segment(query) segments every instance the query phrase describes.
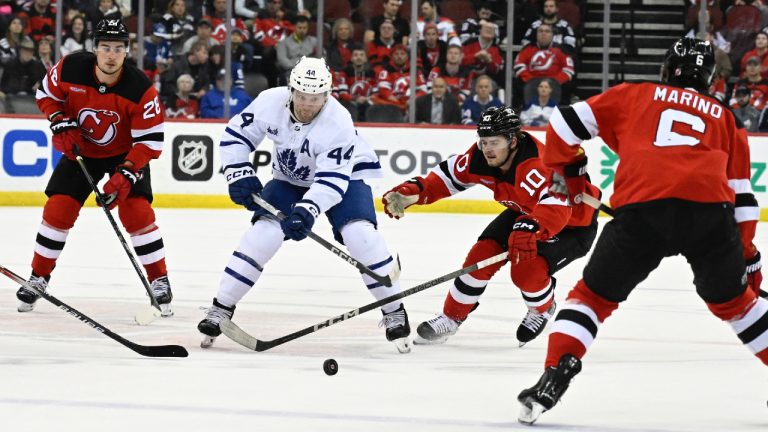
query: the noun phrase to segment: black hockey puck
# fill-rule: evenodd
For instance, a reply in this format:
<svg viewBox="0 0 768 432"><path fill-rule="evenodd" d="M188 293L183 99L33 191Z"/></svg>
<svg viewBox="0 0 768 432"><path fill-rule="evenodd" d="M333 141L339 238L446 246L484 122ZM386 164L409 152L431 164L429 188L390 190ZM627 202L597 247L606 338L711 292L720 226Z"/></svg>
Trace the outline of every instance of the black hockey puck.
<svg viewBox="0 0 768 432"><path fill-rule="evenodd" d="M338 371L338 363L333 359L328 359L324 361L323 365L323 369L326 374L330 376L335 375Z"/></svg>

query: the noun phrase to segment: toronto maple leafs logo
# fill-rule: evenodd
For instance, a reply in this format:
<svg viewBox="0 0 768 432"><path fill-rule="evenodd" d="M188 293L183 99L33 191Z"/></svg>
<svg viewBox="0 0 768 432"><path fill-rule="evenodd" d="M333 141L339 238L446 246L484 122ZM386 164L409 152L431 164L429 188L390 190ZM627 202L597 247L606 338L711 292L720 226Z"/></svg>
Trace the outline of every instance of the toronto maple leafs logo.
<svg viewBox="0 0 768 432"><path fill-rule="evenodd" d="M304 181L307 181L310 174L310 170L308 166L302 166L297 169L297 160L295 152L290 149L286 149L277 153L277 161L281 172L285 175L293 179Z"/></svg>

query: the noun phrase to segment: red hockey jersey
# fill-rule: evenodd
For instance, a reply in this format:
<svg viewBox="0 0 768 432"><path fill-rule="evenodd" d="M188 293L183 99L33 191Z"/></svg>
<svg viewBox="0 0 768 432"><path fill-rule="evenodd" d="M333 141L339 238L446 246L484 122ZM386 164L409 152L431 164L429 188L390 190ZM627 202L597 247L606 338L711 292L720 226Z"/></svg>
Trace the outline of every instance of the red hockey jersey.
<svg viewBox="0 0 768 432"><path fill-rule="evenodd" d="M118 82L110 87L98 82L95 73L95 54L88 52L78 52L62 58L45 76L41 88L36 95L38 107L49 118L57 112L62 112L65 116L77 119L84 139L80 147L81 155L91 158L105 158L127 153L126 159L131 161L138 170L151 159L156 158L161 154L164 138L164 117L156 89L142 71L131 65L125 64Z"/></svg>
<svg viewBox="0 0 768 432"><path fill-rule="evenodd" d="M514 63L514 70L517 77L526 82L534 78L552 78L563 84L571 80L574 74L574 66L573 59L558 47L552 46L545 48L541 48L536 45L528 45L519 53Z"/></svg>
<svg viewBox="0 0 768 432"><path fill-rule="evenodd" d="M530 135L526 133L525 138L518 143L518 150L514 157L512 167L508 173L504 174L497 168L489 167L481 150L474 144L462 155L453 155L431 170L422 182L429 200L420 204L428 204L460 192L475 185L480 184L493 191L494 199L502 205L524 214L530 214L537 218L541 228L537 236L539 240L545 240L557 234L565 227L581 227L590 225L595 210L585 206L571 207L563 200L556 199L548 194L549 181L551 169L545 166L539 156L543 144ZM600 192L594 185L588 184L588 193L594 196L599 196Z"/></svg>
<svg viewBox="0 0 768 432"><path fill-rule="evenodd" d="M711 97L694 91L656 83L645 82L620 84L582 102L554 111L547 129L543 161L548 166L562 166L577 160L583 152L581 141L600 136L619 157L611 203L616 208L631 204L670 198L706 203L730 202L736 205L736 219L739 223L746 250L750 250L759 209L751 188L750 157L746 131L737 121L730 110Z"/></svg>
<svg viewBox="0 0 768 432"><path fill-rule="evenodd" d="M378 72L376 91L373 97L374 103L394 105L404 109L407 105L410 93L410 71L406 68L400 69L391 64L384 68ZM426 94L426 84L421 70L417 68L416 77L416 97ZM391 97L397 98L397 101L392 100Z"/></svg>
<svg viewBox="0 0 768 432"><path fill-rule="evenodd" d="M428 76L427 83L427 88L431 93L432 83L436 77L442 77L446 82L446 84L451 94L455 96L461 104L471 92L471 84L474 79L475 75L471 69L462 65L456 74L450 74L444 65L432 68Z"/></svg>

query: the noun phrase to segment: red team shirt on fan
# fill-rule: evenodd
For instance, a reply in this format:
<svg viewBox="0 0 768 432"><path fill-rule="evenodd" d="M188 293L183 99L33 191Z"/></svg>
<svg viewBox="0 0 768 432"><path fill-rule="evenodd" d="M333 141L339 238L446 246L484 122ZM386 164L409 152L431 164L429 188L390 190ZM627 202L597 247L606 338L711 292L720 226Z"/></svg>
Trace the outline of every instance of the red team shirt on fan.
<svg viewBox="0 0 768 432"><path fill-rule="evenodd" d="M611 203L615 208L637 203L674 198L703 203L735 202L735 216L740 228L746 252L753 249L751 245L759 212L750 183L750 157L746 131L736 121L732 112L713 98L693 90L649 82L619 84L601 94L554 112L547 129L543 161L548 166L564 166L578 159L583 151L581 141L599 136L619 157Z"/></svg>
<svg viewBox="0 0 768 432"><path fill-rule="evenodd" d="M39 109L48 117L57 112L63 112L65 117L77 119L84 139L80 147L81 155L91 158L105 158L127 153L126 159L133 162L136 170L140 169L151 159L157 158L161 154L164 138L164 118L156 89L141 70L126 64L117 83L111 86L104 85L98 82L95 75L96 55L88 52L78 52L62 58L46 75L36 97Z"/></svg>
<svg viewBox="0 0 768 432"><path fill-rule="evenodd" d="M539 157L543 144L528 134L527 139L518 142L518 151L514 157L511 170L506 174L502 174L500 170L489 166L481 150L474 144L462 155L453 155L431 170L422 182L429 201L421 204L428 204L460 192L475 185L482 185L494 192L494 200L503 206L524 214L530 214L537 218L541 228L537 236L539 240L545 240L557 234L565 227L582 227L590 225L595 211L585 206L574 208L569 206L563 201L547 195L551 169L545 166ZM599 190L589 183L587 191L594 196L599 196Z"/></svg>

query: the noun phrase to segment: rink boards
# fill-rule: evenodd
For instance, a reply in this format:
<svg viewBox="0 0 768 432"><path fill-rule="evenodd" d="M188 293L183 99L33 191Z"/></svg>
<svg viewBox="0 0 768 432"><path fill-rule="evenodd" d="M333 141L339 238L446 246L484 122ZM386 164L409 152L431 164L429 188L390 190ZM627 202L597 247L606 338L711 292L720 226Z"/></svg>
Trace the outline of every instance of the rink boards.
<svg viewBox="0 0 768 432"><path fill-rule="evenodd" d="M202 208L219 208L234 207L226 194L227 186L220 172L218 142L225 125L223 121L170 121L166 123L164 150L160 158L151 164L155 205L159 207ZM475 140L475 129L470 127L445 127L360 124L357 131L374 149L378 155L383 169L384 177L368 181L377 197L403 180L426 173L448 155L465 152ZM41 206L45 198L42 193L53 168L61 156L51 145L48 122L41 118L19 117L5 117L0 123L0 158L0 205L11 206L26 205ZM492 201L492 193L484 187L474 187L456 196L425 207L419 207L418 211L473 213L497 213L500 206ZM589 174L604 193L604 200L608 201L612 191L614 174L619 161L600 138L584 143L589 159ZM750 136L752 164L752 185L759 203L768 210L768 172L768 135L756 134ZM271 141L267 137L252 157L260 179L264 182L271 178ZM529 130L537 138L544 139L544 129ZM762 212L761 220L768 220L768 213Z"/></svg>

